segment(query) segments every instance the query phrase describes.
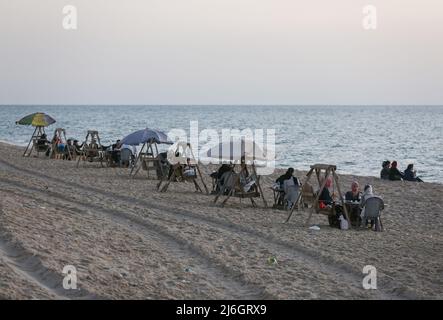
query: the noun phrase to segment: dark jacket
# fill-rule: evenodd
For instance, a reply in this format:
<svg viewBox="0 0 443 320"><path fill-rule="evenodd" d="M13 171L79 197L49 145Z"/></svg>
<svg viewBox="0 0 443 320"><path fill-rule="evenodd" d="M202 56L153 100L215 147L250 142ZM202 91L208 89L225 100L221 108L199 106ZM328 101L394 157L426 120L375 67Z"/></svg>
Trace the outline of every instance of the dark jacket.
<svg viewBox="0 0 443 320"><path fill-rule="evenodd" d="M319 197L319 200L325 202L325 204L331 204L333 201L332 197L328 188L324 187Z"/></svg>
<svg viewBox="0 0 443 320"><path fill-rule="evenodd" d="M391 167L389 171L389 180L401 180L403 179L403 175L397 168L393 168Z"/></svg>
<svg viewBox="0 0 443 320"><path fill-rule="evenodd" d="M403 179L409 181L417 181L417 180L413 171L414 170L406 169L404 173Z"/></svg>
<svg viewBox="0 0 443 320"><path fill-rule="evenodd" d="M353 191L350 191L346 192L345 196L345 200L350 201L360 201L361 199L361 195L360 191L355 197L352 192Z"/></svg>
<svg viewBox="0 0 443 320"><path fill-rule="evenodd" d="M389 173L390 169L388 168L383 168L380 173L380 178L385 180L389 180Z"/></svg>

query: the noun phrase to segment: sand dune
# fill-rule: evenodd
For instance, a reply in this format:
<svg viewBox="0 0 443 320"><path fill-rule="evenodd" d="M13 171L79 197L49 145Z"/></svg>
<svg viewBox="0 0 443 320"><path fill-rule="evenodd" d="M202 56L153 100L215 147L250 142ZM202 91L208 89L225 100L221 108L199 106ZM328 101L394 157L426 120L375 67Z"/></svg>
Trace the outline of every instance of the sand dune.
<svg viewBox="0 0 443 320"><path fill-rule="evenodd" d="M21 157L21 148L0 143L0 297L26 299L129 299L353 299L402 299L443 298L442 204L443 185L431 183L388 182L372 177L341 175L341 188L347 190L354 179L362 184L371 183L388 205L384 213L384 233L358 230L342 231L330 228L324 216L314 216L312 222L320 225L321 231L310 231L304 224L307 212L296 212L289 223L284 224L288 212L271 209L251 208L249 201L233 199L223 208L212 204L213 197L193 192L193 185L173 182L166 193L156 192L156 181L142 178L129 179L127 169L101 168L96 163L76 168L75 162ZM63 270L64 265L74 265L78 272L78 290L74 292L62 288ZM363 265L376 266L378 274L378 290L366 290L362 288ZM262 183L268 203L272 204L272 194L269 187L281 171L262 178ZM208 186L210 168L203 169ZM275 257L278 264L268 264L268 257ZM300 178L305 174L297 171Z"/></svg>

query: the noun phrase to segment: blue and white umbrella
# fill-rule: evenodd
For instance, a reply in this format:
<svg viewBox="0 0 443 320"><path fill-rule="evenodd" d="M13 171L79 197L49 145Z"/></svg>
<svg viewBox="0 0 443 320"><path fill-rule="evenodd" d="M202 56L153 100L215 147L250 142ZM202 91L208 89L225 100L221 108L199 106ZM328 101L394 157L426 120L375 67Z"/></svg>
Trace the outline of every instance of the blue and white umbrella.
<svg viewBox="0 0 443 320"><path fill-rule="evenodd" d="M168 139L167 135L163 132L158 130L150 129L146 128L141 130L136 131L130 134L121 140L121 144L136 146L143 144L147 142L161 144L173 144L173 142Z"/></svg>

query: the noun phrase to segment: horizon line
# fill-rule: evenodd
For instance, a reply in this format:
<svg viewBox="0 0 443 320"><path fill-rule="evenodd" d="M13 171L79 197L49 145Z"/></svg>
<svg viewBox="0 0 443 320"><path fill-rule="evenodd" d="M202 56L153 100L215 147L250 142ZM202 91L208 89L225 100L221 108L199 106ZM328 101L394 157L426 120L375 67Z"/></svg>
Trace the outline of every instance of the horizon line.
<svg viewBox="0 0 443 320"><path fill-rule="evenodd" d="M443 104L42 104L0 104L0 107L6 106L71 106L75 107L88 106L162 106L166 107L171 106L206 106L210 107L215 106L236 106L244 107L258 106L256 107L265 106L269 107L276 106L299 107L341 107L357 107L361 106L376 107L384 107L388 106L397 107L443 107Z"/></svg>

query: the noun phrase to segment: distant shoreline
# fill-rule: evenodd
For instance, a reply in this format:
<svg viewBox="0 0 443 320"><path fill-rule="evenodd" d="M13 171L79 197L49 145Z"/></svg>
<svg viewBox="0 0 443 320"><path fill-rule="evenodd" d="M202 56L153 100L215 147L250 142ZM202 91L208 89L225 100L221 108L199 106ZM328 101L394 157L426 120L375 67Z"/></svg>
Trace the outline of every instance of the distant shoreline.
<svg viewBox="0 0 443 320"><path fill-rule="evenodd" d="M47 106L52 107L60 106L65 107L94 107L96 106L101 107L105 106L114 107L122 107L126 106L131 107L151 107L155 106L162 107L416 107L420 108L425 107L432 107L443 108L443 105L437 104L414 105L398 104L328 104L0 104L0 107L32 107L30 106L38 107L43 107Z"/></svg>

